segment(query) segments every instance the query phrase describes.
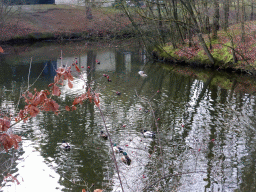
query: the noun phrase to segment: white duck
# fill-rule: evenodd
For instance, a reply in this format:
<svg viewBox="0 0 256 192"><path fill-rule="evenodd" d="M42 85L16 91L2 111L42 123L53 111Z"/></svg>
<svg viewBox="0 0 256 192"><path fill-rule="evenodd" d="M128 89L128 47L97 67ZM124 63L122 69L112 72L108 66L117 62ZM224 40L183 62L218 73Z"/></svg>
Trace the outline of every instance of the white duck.
<svg viewBox="0 0 256 192"><path fill-rule="evenodd" d="M143 137L148 137L155 138L155 133L153 131L141 130L141 133L145 136Z"/></svg>
<svg viewBox="0 0 256 192"><path fill-rule="evenodd" d="M138 74L143 77L147 77L147 74L144 73L144 71L139 71Z"/></svg>
<svg viewBox="0 0 256 192"><path fill-rule="evenodd" d="M70 149L71 148L70 144L65 141L63 141L60 147L63 149Z"/></svg>

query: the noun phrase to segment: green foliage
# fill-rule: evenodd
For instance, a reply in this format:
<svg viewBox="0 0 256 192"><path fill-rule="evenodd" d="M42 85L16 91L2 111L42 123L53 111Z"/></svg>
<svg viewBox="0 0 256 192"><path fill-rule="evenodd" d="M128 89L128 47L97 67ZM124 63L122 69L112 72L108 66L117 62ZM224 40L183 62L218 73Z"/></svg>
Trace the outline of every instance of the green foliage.
<svg viewBox="0 0 256 192"><path fill-rule="evenodd" d="M176 56L175 51L178 51L175 49L173 49L173 46L167 46L162 48L164 49L162 50L158 50L160 54L159 53L160 57L162 57L167 59L171 59L169 58L172 57L176 59L179 59L177 55Z"/></svg>
<svg viewBox="0 0 256 192"><path fill-rule="evenodd" d="M213 78L211 82L212 85L217 85L225 89L231 89L232 85L232 82L230 81L231 80L225 77L217 76Z"/></svg>
<svg viewBox="0 0 256 192"><path fill-rule="evenodd" d="M231 52L231 49L228 47L231 47L231 43L230 42L225 44L222 47L222 49L215 49L212 51L212 55L214 58L217 64L222 63L225 65L226 64L233 63L233 56Z"/></svg>
<svg viewBox="0 0 256 192"><path fill-rule="evenodd" d="M37 40L44 39L54 38L54 34L50 33L31 33L29 34L28 35L28 39L33 39Z"/></svg>
<svg viewBox="0 0 256 192"><path fill-rule="evenodd" d="M196 61L197 61L204 64L209 64L210 63L209 59L203 50L199 51L198 53L193 60Z"/></svg>

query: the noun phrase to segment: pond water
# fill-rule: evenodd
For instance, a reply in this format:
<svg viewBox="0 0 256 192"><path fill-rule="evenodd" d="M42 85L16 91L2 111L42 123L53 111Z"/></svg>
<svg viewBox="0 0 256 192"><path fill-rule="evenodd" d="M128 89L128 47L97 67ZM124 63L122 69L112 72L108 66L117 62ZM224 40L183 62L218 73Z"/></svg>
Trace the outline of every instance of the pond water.
<svg viewBox="0 0 256 192"><path fill-rule="evenodd" d="M27 89L28 83L38 90L47 89L49 83L53 82L55 74L55 69L63 65L72 67L72 72L75 77L73 89L69 89L67 85L61 86L61 96L55 99L61 107L59 115L43 112L25 123L21 122L13 127L12 131L23 137L18 150L11 150L7 153L2 150L0 154L1 166L1 186L0 191L72 191L92 191L98 188L107 191L121 191L120 183L112 156L110 141L100 138L100 131L105 129L103 119L98 108L90 102L86 102L74 111L70 112L63 110L66 105L71 105L75 97L84 92L84 82L91 82L92 88L100 94L100 107L103 113L107 128L113 142L122 147L131 159L131 165L124 164L121 160L122 154L115 154L124 191L178 191L182 192L193 191L256 191L255 173L256 147L255 129L256 125L255 108L255 89L253 85L254 79L243 75L227 74L216 71L190 69L185 67L169 66L162 63L149 63L143 48L126 44L92 44L80 42L74 43L58 44L54 43L27 45L7 48L6 54L0 56L0 101L2 113L18 111L16 107L20 97L20 92ZM156 132L155 138L145 138L141 132L141 128ZM71 151L63 150L59 147L64 139L71 144ZM76 61L82 70L82 76L77 74L72 63ZM20 184L10 178L4 179L8 172L15 176ZM137 73L141 70L145 71L148 77L142 77ZM112 82L108 82L104 74L108 74ZM24 102L21 98L19 108L24 107ZM121 96L115 93L121 91Z"/></svg>

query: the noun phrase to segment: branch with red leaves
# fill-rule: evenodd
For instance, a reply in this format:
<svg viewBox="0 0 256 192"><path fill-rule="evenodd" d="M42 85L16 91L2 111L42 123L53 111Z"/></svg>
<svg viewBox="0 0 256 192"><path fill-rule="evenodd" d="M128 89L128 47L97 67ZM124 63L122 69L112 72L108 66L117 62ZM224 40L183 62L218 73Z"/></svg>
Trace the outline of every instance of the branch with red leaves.
<svg viewBox="0 0 256 192"><path fill-rule="evenodd" d="M59 112L59 104L51 98L54 96L60 96L61 94L60 86L64 86L64 81L68 81L68 85L70 89L74 87L72 81L75 79L71 73L71 66L65 68L61 67L56 70L56 75L54 78L54 82L48 85L51 90L44 90L38 91L34 88L34 93L27 91L24 93L22 95L25 100L26 105L23 109L19 111L18 115L14 119L16 123L11 125L11 119L7 117L0 118L0 145L2 145L7 152L11 147L17 148L18 144L21 140L20 136L8 133L7 134L8 129L21 121L25 122L29 119L38 115L40 111L44 111L48 112L53 111L57 116ZM99 108L99 94L92 91L89 86L87 92L75 98L72 106L65 106L66 111L76 110L78 104L82 104L84 100L89 99L90 102L94 101L95 105ZM77 73L81 73L81 71L77 65L74 63Z"/></svg>
<svg viewBox="0 0 256 192"><path fill-rule="evenodd" d="M65 81L67 81L69 89L73 88L73 82L74 78L71 73L71 67L67 67L65 68L61 67L56 70L57 75L54 78L54 82L48 85L49 89L38 91L34 89L33 93L27 90L27 91L21 95L24 99L26 104L24 108L18 112L18 116L14 117L15 123L11 124L12 119L5 116L0 119L0 143L4 148L6 152L13 147L16 149L18 148L18 144L21 140L20 136L8 133L7 132L11 127L22 121L26 122L29 118L36 117L41 111L54 112L57 116L60 112L59 109L60 107L58 103L52 99L54 95L55 96L61 96L61 91L60 87L64 85ZM88 100L92 103L93 102L100 109L103 120L105 125L105 121L100 107L99 93L97 93L91 89L90 84L86 84L87 88L85 92L75 98L71 106L66 106L65 109L67 111L73 111L77 109L77 105L81 105L84 101ZM111 145L114 159L116 164L116 167L121 185L122 186L122 182L119 173L118 168L113 149L113 144L110 139ZM6 177L18 182L16 178L9 174ZM81 73L81 71L77 65L75 63L76 72ZM121 186L122 190L123 192L123 188Z"/></svg>

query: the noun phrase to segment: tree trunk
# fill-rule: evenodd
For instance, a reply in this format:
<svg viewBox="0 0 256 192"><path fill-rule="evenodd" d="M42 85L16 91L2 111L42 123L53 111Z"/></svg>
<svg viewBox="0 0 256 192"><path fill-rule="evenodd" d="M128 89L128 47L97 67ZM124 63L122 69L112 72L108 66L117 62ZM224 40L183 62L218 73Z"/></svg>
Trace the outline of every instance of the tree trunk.
<svg viewBox="0 0 256 192"><path fill-rule="evenodd" d="M245 22L245 5L244 0L242 0L242 8L241 23L241 38L243 43L245 40L245 30L244 26Z"/></svg>
<svg viewBox="0 0 256 192"><path fill-rule="evenodd" d="M160 2L161 1L157 0L157 5L158 17L158 21L159 19L158 24L159 28L158 28L160 35L161 40L163 43L164 44L165 44L165 40L164 36L163 27L162 19L161 8Z"/></svg>
<svg viewBox="0 0 256 192"><path fill-rule="evenodd" d="M224 3L223 7L224 5L223 9L224 7L224 24L223 28L226 32L228 28L229 23L228 25L229 11L229 0L224 0L223 4Z"/></svg>
<svg viewBox="0 0 256 192"><path fill-rule="evenodd" d="M251 9L250 20L252 21L254 18L254 8L253 5L254 7L254 2L253 1L255 0L251 0Z"/></svg>
<svg viewBox="0 0 256 192"><path fill-rule="evenodd" d="M91 8L91 5L90 0L85 0L86 15L86 18L90 20L93 19Z"/></svg>
<svg viewBox="0 0 256 192"><path fill-rule="evenodd" d="M173 0L172 0L173 12L173 17L177 22L179 20L178 16L177 1ZM175 27L181 39L182 43L184 43L184 40L183 35L180 28L179 24L175 22Z"/></svg>
<svg viewBox="0 0 256 192"><path fill-rule="evenodd" d="M213 39L217 39L217 32L219 29L219 20L220 16L219 9L219 0L214 0L214 11L213 22L212 33L213 31L212 37Z"/></svg>
<svg viewBox="0 0 256 192"><path fill-rule="evenodd" d="M235 7L237 8L236 13L236 23L239 23L239 19L240 9L240 0L237 0L236 6Z"/></svg>
<svg viewBox="0 0 256 192"><path fill-rule="evenodd" d="M202 30L203 28L203 33L208 33L209 29L209 22L208 9L208 5L207 1L203 0L202 4L203 6L203 14L200 15L202 15L203 23Z"/></svg>
<svg viewBox="0 0 256 192"><path fill-rule="evenodd" d="M193 22L194 26L194 28L198 37L199 41L205 52L207 56L211 63L212 64L214 64L214 59L207 46L205 42L203 37L202 36L202 32L200 30L199 23L198 25L197 19L194 13L194 11L192 7L192 6L189 1L180 0L180 1L189 14Z"/></svg>
<svg viewBox="0 0 256 192"><path fill-rule="evenodd" d="M214 64L214 59L207 46L203 38L201 33L197 33L197 35L199 39L199 41L205 52L208 57L209 61L210 59L211 64Z"/></svg>
<svg viewBox="0 0 256 192"><path fill-rule="evenodd" d="M89 7L86 7L86 18L90 20L93 19L91 8L92 7L87 6Z"/></svg>

